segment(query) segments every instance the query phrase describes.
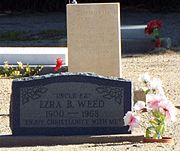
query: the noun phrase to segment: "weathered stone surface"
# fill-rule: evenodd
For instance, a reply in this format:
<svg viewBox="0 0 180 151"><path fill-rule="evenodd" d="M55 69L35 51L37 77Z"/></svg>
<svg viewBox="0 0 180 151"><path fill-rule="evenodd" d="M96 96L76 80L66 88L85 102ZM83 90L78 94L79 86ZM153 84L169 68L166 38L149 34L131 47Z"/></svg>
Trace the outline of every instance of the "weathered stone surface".
<svg viewBox="0 0 180 151"><path fill-rule="evenodd" d="M65 73L63 74L53 74L45 76L25 78L23 79L14 80L12 86L11 116L11 126L13 135L81 135L102 134L106 134L129 133L127 127L124 127L123 118L124 114L129 110L131 110L132 93L131 82L118 78L98 76L99 75L88 73L80 73L76 74L70 73Z"/></svg>
<svg viewBox="0 0 180 151"><path fill-rule="evenodd" d="M104 3L96 4L81 4L73 5L71 4L67 5L67 28L68 48L68 52L69 62L68 66L70 72L94 72L101 75L110 76L114 76L121 77L121 45L120 22L120 14L119 3Z"/></svg>
<svg viewBox="0 0 180 151"><path fill-rule="evenodd" d="M4 78L0 78L0 115L8 115L9 113L10 99L11 93L12 79Z"/></svg>

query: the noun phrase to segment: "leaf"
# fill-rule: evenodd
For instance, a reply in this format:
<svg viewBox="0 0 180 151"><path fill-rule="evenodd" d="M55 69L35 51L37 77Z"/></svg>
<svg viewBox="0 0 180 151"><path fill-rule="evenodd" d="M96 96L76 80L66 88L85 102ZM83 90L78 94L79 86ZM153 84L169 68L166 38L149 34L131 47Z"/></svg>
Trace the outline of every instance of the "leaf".
<svg viewBox="0 0 180 151"><path fill-rule="evenodd" d="M151 138L152 130L155 128L151 126L149 127L147 127L146 132L146 138Z"/></svg>
<svg viewBox="0 0 180 151"><path fill-rule="evenodd" d="M154 127L156 127L158 123L156 120L150 120L149 123Z"/></svg>
<svg viewBox="0 0 180 151"><path fill-rule="evenodd" d="M158 138L158 134L156 132L153 136L154 139L157 139Z"/></svg>
<svg viewBox="0 0 180 151"><path fill-rule="evenodd" d="M159 38L160 36L160 30L158 28L154 28L156 29L153 29L153 35L155 38Z"/></svg>
<svg viewBox="0 0 180 151"><path fill-rule="evenodd" d="M143 89L143 91L145 95L149 93L150 91L150 89Z"/></svg>
<svg viewBox="0 0 180 151"><path fill-rule="evenodd" d="M157 131L162 135L164 133L165 129L165 125L163 124L164 125L160 125L157 127Z"/></svg>
<svg viewBox="0 0 180 151"><path fill-rule="evenodd" d="M148 129L146 129L146 138L150 138L151 131Z"/></svg>
<svg viewBox="0 0 180 151"><path fill-rule="evenodd" d="M37 75L43 68L43 66L42 65L38 65L36 68L32 69L30 75Z"/></svg>

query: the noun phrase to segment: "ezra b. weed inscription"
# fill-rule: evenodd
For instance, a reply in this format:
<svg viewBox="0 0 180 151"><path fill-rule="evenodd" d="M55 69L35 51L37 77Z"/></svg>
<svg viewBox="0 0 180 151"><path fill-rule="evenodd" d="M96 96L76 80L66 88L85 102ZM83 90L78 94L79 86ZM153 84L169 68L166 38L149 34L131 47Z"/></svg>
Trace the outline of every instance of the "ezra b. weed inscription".
<svg viewBox="0 0 180 151"><path fill-rule="evenodd" d="M13 82L13 91L17 92L13 94L13 109L12 111L13 115L12 126L13 124L14 133L19 133L19 129L27 129L28 134L28 129L37 131L39 128L38 134L50 134L54 135L54 130L56 130L56 134L64 135L77 134L96 134L117 133L121 133L121 128L123 125L123 118L124 114L131 106L131 82L118 79L113 79L87 74L68 74L51 77L49 77L42 79L40 78L32 80L16 81ZM46 130L48 131L44 133L43 129ZM19 115L19 118L15 117ZM105 129L103 131L99 129ZM122 133L125 133L124 129ZM17 131L15 130L17 127Z"/></svg>

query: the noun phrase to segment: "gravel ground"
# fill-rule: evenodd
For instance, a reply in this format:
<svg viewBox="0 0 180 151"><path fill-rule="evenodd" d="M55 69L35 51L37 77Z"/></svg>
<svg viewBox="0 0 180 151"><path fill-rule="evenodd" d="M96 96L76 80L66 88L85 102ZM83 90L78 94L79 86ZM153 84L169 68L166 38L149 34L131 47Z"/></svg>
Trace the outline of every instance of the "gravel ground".
<svg viewBox="0 0 180 151"><path fill-rule="evenodd" d="M170 136L174 138L174 143L170 144L161 144L155 143L153 144L128 142L110 143L112 142L101 144L100 143L94 144L67 145L45 146L23 147L18 147L0 148L0 151L7 151L5 150L16 151L18 150L23 151L50 151L48 150L57 151L63 150L68 151L127 151L125 150L132 151L180 151L180 90L179 92L180 84L180 53L170 51L166 52L166 53L146 55L136 56L122 57L122 69L123 77L132 80L136 86L140 86L137 79L140 74L147 72L154 77L158 77L162 80L167 97L173 102L176 107L177 111L177 122L168 126L166 136ZM8 114L8 110L9 104L8 106L9 99L3 96L7 90L7 84L3 83L1 79L0 84L0 101L1 101L0 105L1 111L0 109L1 114ZM1 134L11 134L9 127L9 120L8 116L0 116L0 126ZM138 129L132 133L135 134L142 134L142 129Z"/></svg>

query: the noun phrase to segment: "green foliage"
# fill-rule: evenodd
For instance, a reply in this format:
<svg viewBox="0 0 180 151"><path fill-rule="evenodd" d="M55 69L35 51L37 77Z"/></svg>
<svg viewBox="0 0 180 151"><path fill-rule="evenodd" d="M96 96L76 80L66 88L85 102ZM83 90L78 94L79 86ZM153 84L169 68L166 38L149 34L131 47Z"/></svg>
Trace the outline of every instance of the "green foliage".
<svg viewBox="0 0 180 151"><path fill-rule="evenodd" d="M43 12L52 11L60 11L64 10L65 12L65 7L67 2L68 4L68 0L1 0L0 2L1 10L3 7L3 10L20 11L20 12L24 11L28 12L37 11Z"/></svg>
<svg viewBox="0 0 180 151"><path fill-rule="evenodd" d="M143 91L146 96L151 90L149 89L145 89L147 90L143 90Z"/></svg>
<svg viewBox="0 0 180 151"><path fill-rule="evenodd" d="M151 134L153 130L153 127L151 126L149 127L147 127L146 132L146 138L151 138Z"/></svg>
<svg viewBox="0 0 180 151"><path fill-rule="evenodd" d="M161 38L160 37L160 29L159 28L155 28L154 30L153 28L153 35L155 39Z"/></svg>
<svg viewBox="0 0 180 151"><path fill-rule="evenodd" d="M25 40L26 40L25 34L27 33L23 32L20 32L14 31L16 32L7 32L0 34L0 40L13 40L11 41L22 40L20 41Z"/></svg>
<svg viewBox="0 0 180 151"><path fill-rule="evenodd" d="M150 120L149 121L150 125L151 126L147 127L146 132L146 138L153 138L157 139L161 138L165 131L165 115L161 113L161 112L157 110L157 111L152 112L153 116L154 117Z"/></svg>
<svg viewBox="0 0 180 151"><path fill-rule="evenodd" d="M3 41L8 41L6 40L15 41L29 41L42 40L46 40L58 38L59 39L61 37L66 35L66 31L64 30L48 29L50 30L43 30L34 34L29 33L31 32L21 31L15 31L5 32L0 34L0 40Z"/></svg>
<svg viewBox="0 0 180 151"><path fill-rule="evenodd" d="M3 63L5 64L4 65L1 69L0 67L0 77L5 77L14 78L25 77L37 75L42 69L44 67L41 65L39 65L35 67L32 68L28 65L30 64L24 65L20 62L17 62L17 66L15 66L9 65L7 61Z"/></svg>

